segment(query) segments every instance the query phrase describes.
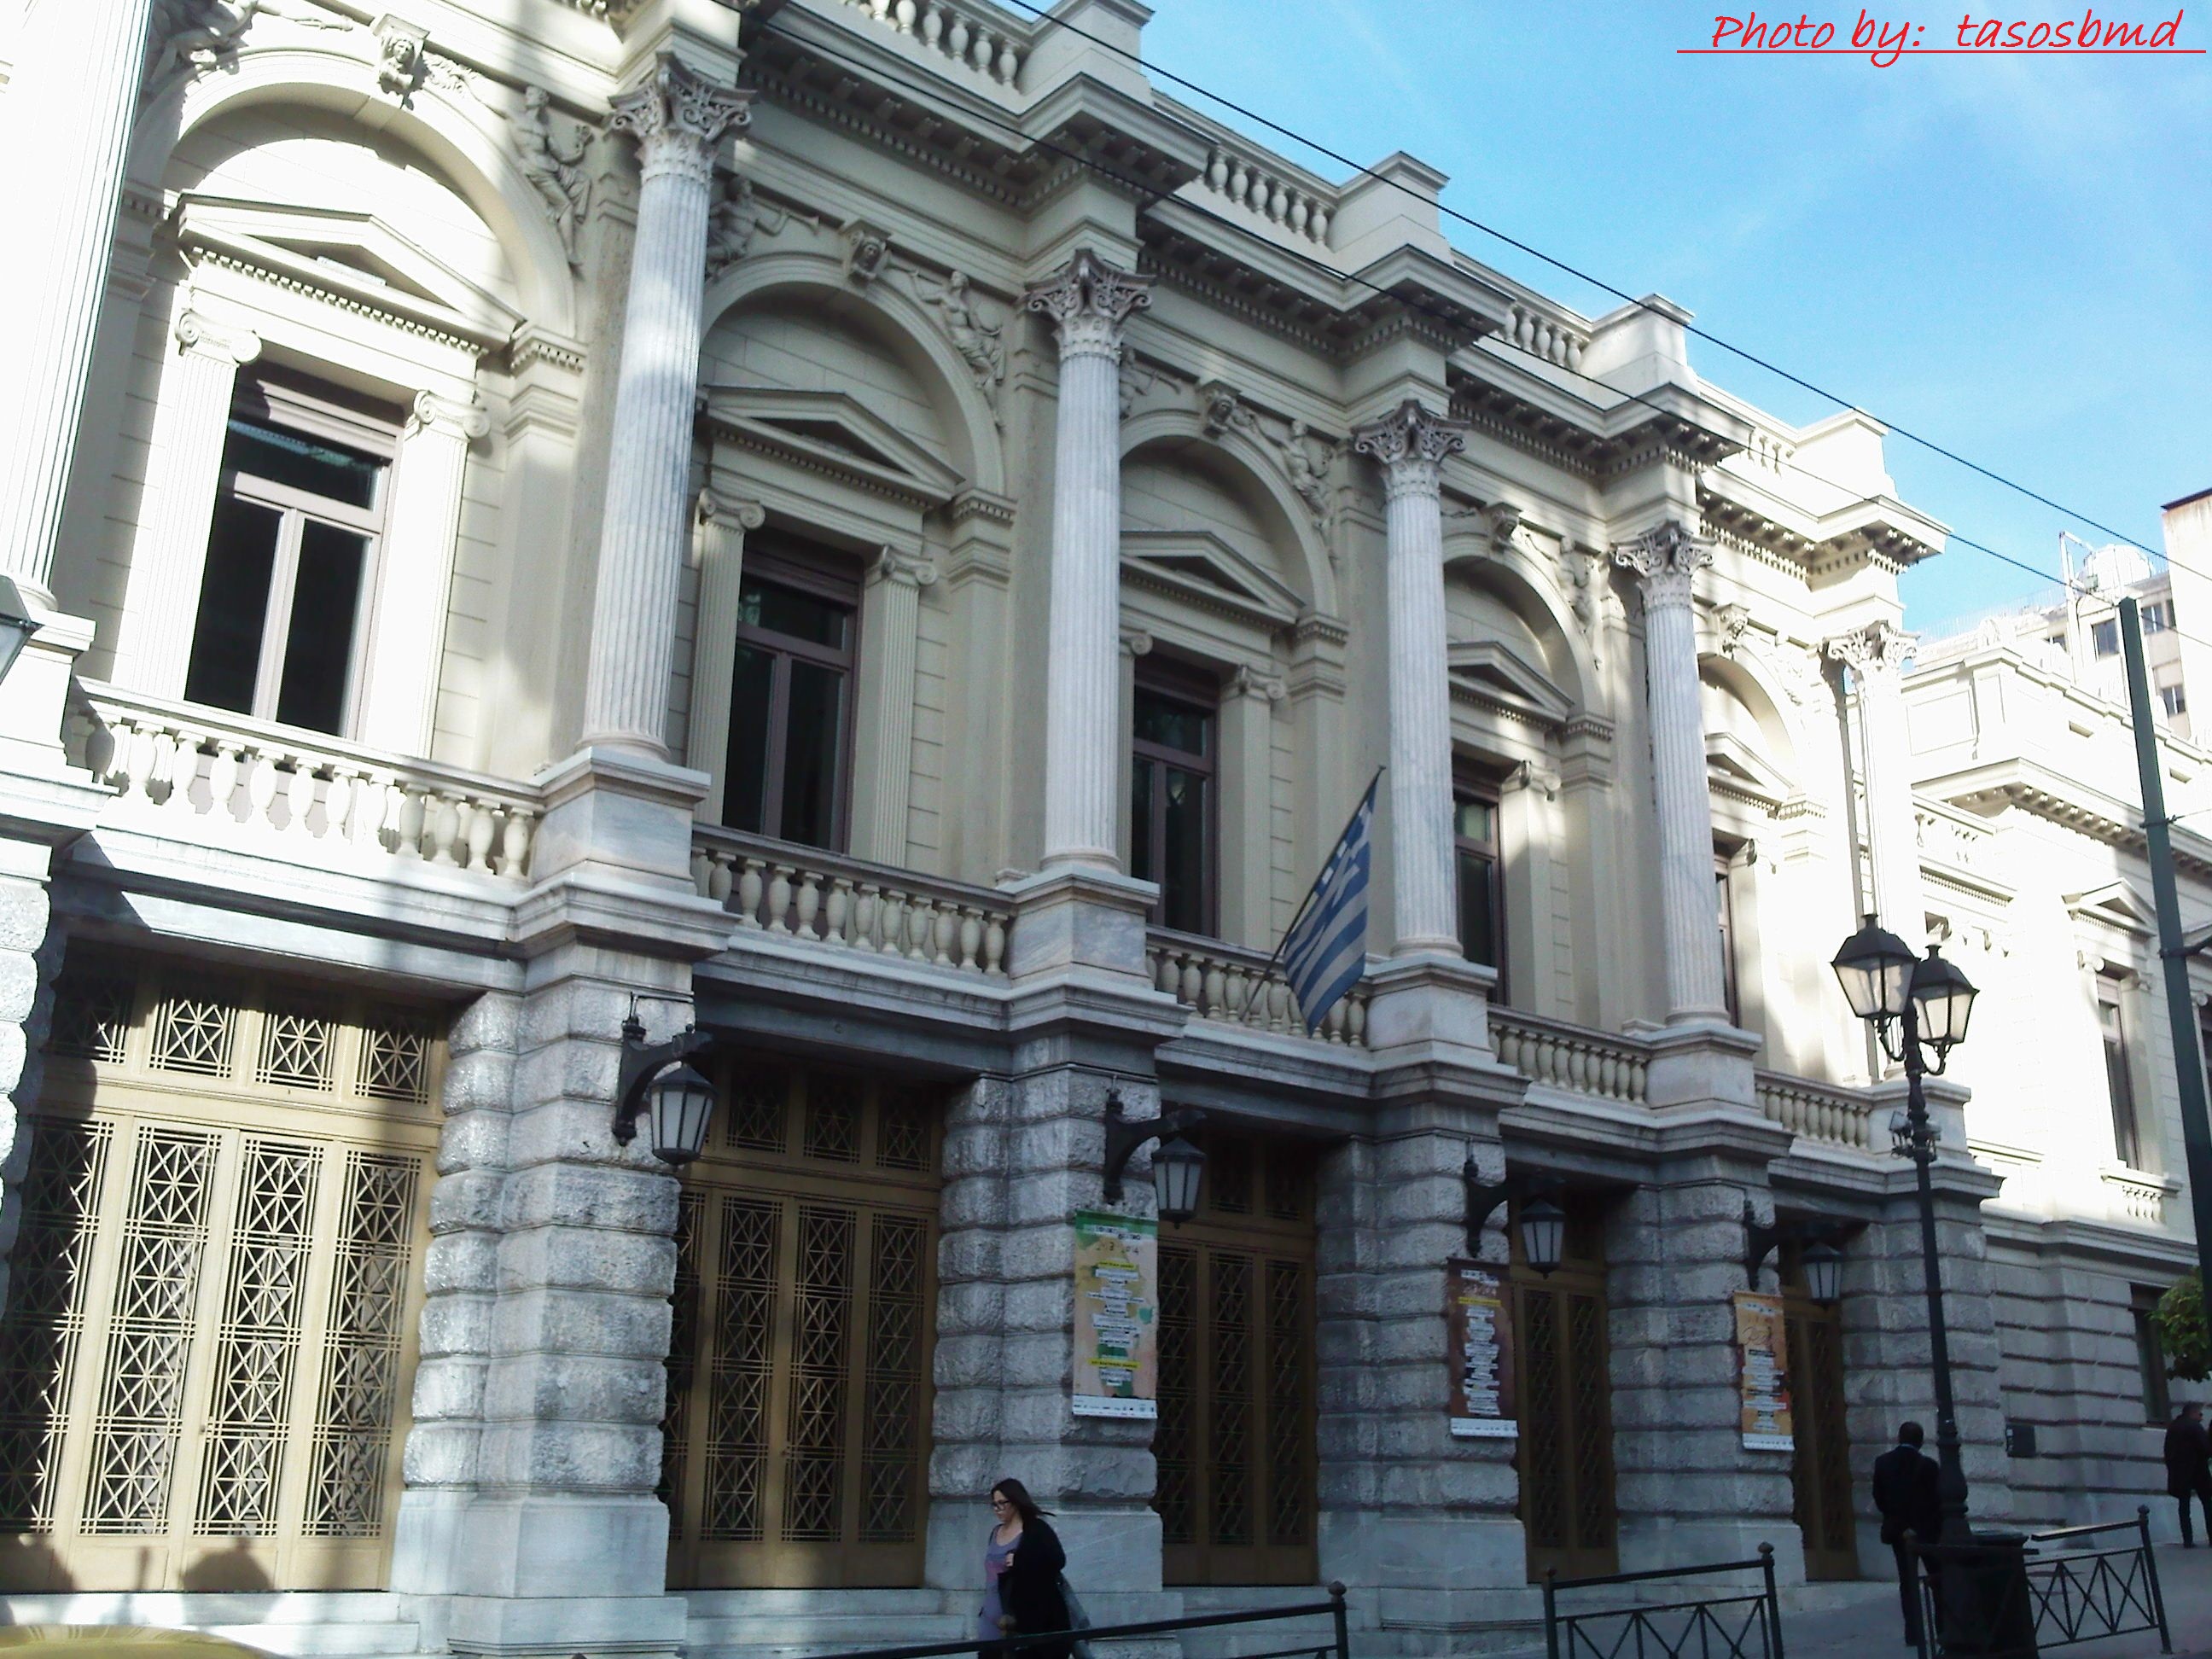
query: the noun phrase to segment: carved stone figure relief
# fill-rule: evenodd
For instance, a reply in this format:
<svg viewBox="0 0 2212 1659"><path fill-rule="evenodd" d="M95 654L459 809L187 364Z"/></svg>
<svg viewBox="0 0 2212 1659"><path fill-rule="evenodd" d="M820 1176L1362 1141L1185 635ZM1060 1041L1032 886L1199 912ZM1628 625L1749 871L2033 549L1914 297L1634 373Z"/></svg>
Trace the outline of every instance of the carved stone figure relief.
<svg viewBox="0 0 2212 1659"><path fill-rule="evenodd" d="M910 283L921 302L935 309L945 333L968 367L979 390L992 392L1004 375L1003 325L985 322L966 274L955 269L941 282L915 270L908 272Z"/></svg>
<svg viewBox="0 0 2212 1659"><path fill-rule="evenodd" d="M707 275L710 281L745 256L757 235L764 231L770 238L781 234L795 216L759 201L750 180L740 175L731 175L711 208L707 244Z"/></svg>
<svg viewBox="0 0 2212 1659"><path fill-rule="evenodd" d="M550 94L544 88L532 85L524 88L523 108L518 115L493 104L486 106L511 125L520 167L540 198L572 266L579 263L577 240L579 227L587 209L590 183L581 167L591 138L588 129L574 125L565 138L557 131L551 116Z"/></svg>
<svg viewBox="0 0 2212 1659"><path fill-rule="evenodd" d="M258 17L278 17L318 31L346 32L356 27L351 20L329 13L302 0L158 0L154 23L155 50L150 52L144 85L148 98L159 96L181 80L189 80L236 62L245 38Z"/></svg>

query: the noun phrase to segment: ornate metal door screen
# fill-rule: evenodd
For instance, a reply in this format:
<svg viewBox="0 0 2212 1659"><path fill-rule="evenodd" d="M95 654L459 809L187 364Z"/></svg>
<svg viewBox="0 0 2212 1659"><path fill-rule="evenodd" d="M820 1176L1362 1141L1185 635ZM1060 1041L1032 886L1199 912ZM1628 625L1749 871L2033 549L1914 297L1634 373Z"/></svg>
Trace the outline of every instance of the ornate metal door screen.
<svg viewBox="0 0 2212 1659"><path fill-rule="evenodd" d="M0 1523L16 1534L0 1581L21 1589L360 1589L382 1586L412 1360L429 1157L435 1146L433 1040L420 1018L180 969L167 987L87 967L68 972L58 987L45 1090L26 1127L31 1142L8 1308L0 1325Z"/></svg>
<svg viewBox="0 0 2212 1659"><path fill-rule="evenodd" d="M1210 1135L1203 1211L1192 1223L1164 1228L1160 1252L1160 1417L1155 1437L1165 1581L1170 1583L1308 1584L1316 1579L1314 1386L1311 1364L1315 1252L1309 1164L1298 1147Z"/></svg>
<svg viewBox="0 0 2212 1659"><path fill-rule="evenodd" d="M1515 1255L1510 1273L1515 1296L1514 1340L1519 1345L1521 1428L1516 1453L1529 1576L1536 1583L1549 1568L1571 1577L1617 1571L1617 1522L1612 1445L1607 1320L1601 1224L1589 1206L1571 1201L1563 1264L1548 1277L1539 1276L1521 1260L1518 1222L1508 1229Z"/></svg>
<svg viewBox="0 0 2212 1659"><path fill-rule="evenodd" d="M936 1230L938 1103L927 1095L844 1073L789 1069L746 1056L725 1067L724 1098L731 1103L708 1152L684 1175L662 1487L672 1514L670 1583L683 1587L914 1585L921 1583Z"/></svg>
<svg viewBox="0 0 2212 1659"><path fill-rule="evenodd" d="M1812 1303L1801 1285L1785 1285L1785 1309L1789 1340L1788 1370L1795 1411L1793 1478L1794 1516L1802 1534L1808 1577L1847 1581L1859 1577L1846 1419L1841 1324L1838 1310ZM1785 1272L1795 1267L1789 1252L1785 1252Z"/></svg>

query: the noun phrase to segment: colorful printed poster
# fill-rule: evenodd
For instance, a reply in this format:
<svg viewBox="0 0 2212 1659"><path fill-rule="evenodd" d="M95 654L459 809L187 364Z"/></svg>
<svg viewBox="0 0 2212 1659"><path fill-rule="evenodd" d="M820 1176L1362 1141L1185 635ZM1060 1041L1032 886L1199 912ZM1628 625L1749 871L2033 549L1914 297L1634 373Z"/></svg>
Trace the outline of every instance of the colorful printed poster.
<svg viewBox="0 0 2212 1659"><path fill-rule="evenodd" d="M1158 1417L1158 1222L1100 1212L1079 1212L1074 1218L1075 1301L1073 1412L1075 1415L1151 1419Z"/></svg>
<svg viewBox="0 0 2212 1659"><path fill-rule="evenodd" d="M1455 1259L1447 1262L1448 1362L1450 1367L1449 1433L1459 1437L1516 1437L1517 1427L1509 1310L1504 1288L1496 1271L1472 1261Z"/></svg>
<svg viewBox="0 0 2212 1659"><path fill-rule="evenodd" d="M1786 1328L1783 1299L1779 1296L1746 1291L1735 1293L1735 1303L1742 1444L1748 1450L1794 1451L1791 1402L1786 1371Z"/></svg>

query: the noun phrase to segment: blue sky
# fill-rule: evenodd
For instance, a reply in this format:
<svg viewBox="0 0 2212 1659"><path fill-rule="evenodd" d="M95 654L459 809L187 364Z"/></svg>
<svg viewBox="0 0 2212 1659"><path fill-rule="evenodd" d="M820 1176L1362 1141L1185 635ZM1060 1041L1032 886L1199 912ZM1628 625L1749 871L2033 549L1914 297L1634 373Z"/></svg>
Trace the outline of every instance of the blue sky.
<svg viewBox="0 0 2212 1659"><path fill-rule="evenodd" d="M1658 290L1694 311L1699 325L2157 549L2159 504L2212 484L2212 57L1910 57L1885 70L1850 57L1678 57L1674 48L1710 40L1716 11L1658 0L1616 5L1474 0L1154 0L1146 57L1363 161L1403 148L1452 175L1445 203L1636 295ZM1887 453L1902 497L1967 536L2055 573L2058 531L2110 539L1892 435ZM2003 604L2037 589L2035 579L1957 546L1905 579L1909 622L1920 628ZM1793 422L1835 409L1705 343L1692 343L1699 372ZM1446 227L1468 252L1590 313L1617 301L1466 226ZM1927 24L1930 43L1955 31L1963 0L1893 3L1871 10ZM2008 17L2057 21L2083 8L2012 0ZM2212 8L2184 17L2181 44L2212 46ZM2097 15L2151 21L2173 11L2099 1ZM1345 169L1283 143L1284 150L1334 179ZM1847 34L1861 7L1822 10Z"/></svg>

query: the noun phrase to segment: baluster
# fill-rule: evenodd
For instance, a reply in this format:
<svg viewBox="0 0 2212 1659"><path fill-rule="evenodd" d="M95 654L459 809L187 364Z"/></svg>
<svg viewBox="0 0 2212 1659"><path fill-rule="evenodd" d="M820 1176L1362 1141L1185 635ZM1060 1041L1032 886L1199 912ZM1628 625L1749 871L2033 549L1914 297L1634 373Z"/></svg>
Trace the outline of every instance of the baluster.
<svg viewBox="0 0 2212 1659"><path fill-rule="evenodd" d="M714 863L713 857L705 848L695 844L691 853L690 869L696 893L704 898L708 895Z"/></svg>
<svg viewBox="0 0 2212 1659"><path fill-rule="evenodd" d="M1223 975L1223 999L1220 1009L1216 1017L1228 1023L1243 1024L1248 1009L1249 990L1248 970L1240 963L1230 963Z"/></svg>
<svg viewBox="0 0 2212 1659"><path fill-rule="evenodd" d="M948 969L956 966L951 950L957 936L957 915L956 908L939 902L933 906L932 962L938 966Z"/></svg>
<svg viewBox="0 0 2212 1659"><path fill-rule="evenodd" d="M460 833L461 797L448 792L440 793L428 808L429 814L433 864L455 867L459 863L454 849Z"/></svg>
<svg viewBox="0 0 2212 1659"><path fill-rule="evenodd" d="M316 787L316 769L313 762L303 757L295 757L284 794L288 821L287 828L297 835L308 834L308 817L315 803Z"/></svg>
<svg viewBox="0 0 2212 1659"><path fill-rule="evenodd" d="M176 735L164 727L154 734L150 767L139 792L149 804L157 804L167 799L176 787L173 781L179 769L179 750Z"/></svg>
<svg viewBox="0 0 2212 1659"><path fill-rule="evenodd" d="M277 793L279 781L276 771L277 757L258 745L250 744L242 749L241 763L247 810L246 823L258 827L274 826L270 810Z"/></svg>
<svg viewBox="0 0 2212 1659"><path fill-rule="evenodd" d="M932 0L923 12L920 26L920 34L925 47L933 52L939 50L944 27L944 8Z"/></svg>
<svg viewBox="0 0 2212 1659"><path fill-rule="evenodd" d="M1206 176L1207 187L1218 195L1224 190L1229 174L1229 163L1225 154L1218 148L1210 154Z"/></svg>
<svg viewBox="0 0 2212 1659"><path fill-rule="evenodd" d="M963 970L976 971L978 965L977 954L983 938L983 913L978 907L966 906L962 908L959 925L959 955L957 965Z"/></svg>
<svg viewBox="0 0 2212 1659"><path fill-rule="evenodd" d="M873 952L879 948L875 934L879 907L879 888L876 883L863 882L859 884L854 907L851 942L859 949Z"/></svg>
<svg viewBox="0 0 2212 1659"><path fill-rule="evenodd" d="M915 0L897 0L895 10L896 28L901 34L912 34L918 13Z"/></svg>
<svg viewBox="0 0 2212 1659"><path fill-rule="evenodd" d="M114 727L95 710L88 710L84 716L86 723L83 738L83 764L99 782L113 786L114 782L111 771L119 745Z"/></svg>
<svg viewBox="0 0 2212 1659"><path fill-rule="evenodd" d="M428 804L422 793L396 781L392 787L397 798L397 811L394 822L396 840L392 850L401 859L410 860L422 858Z"/></svg>
<svg viewBox="0 0 2212 1659"><path fill-rule="evenodd" d="M734 856L726 850L717 849L711 856L703 894L726 911L729 910L734 885Z"/></svg>
<svg viewBox="0 0 2212 1659"><path fill-rule="evenodd" d="M1266 215L1271 222L1279 223L1283 222L1288 207L1288 195L1280 179L1270 179L1265 209Z"/></svg>
<svg viewBox="0 0 2212 1659"><path fill-rule="evenodd" d="M771 866L772 873L769 887L764 920L769 932L776 934L787 934L790 931L787 920L792 891L792 878L794 872L792 866L779 864Z"/></svg>
<svg viewBox="0 0 2212 1659"><path fill-rule="evenodd" d="M748 857L744 860L742 872L738 882L738 914L740 927L757 928L762 925L757 916L763 896L763 861L757 858Z"/></svg>
<svg viewBox="0 0 2212 1659"><path fill-rule="evenodd" d="M1583 343L1570 337L1567 343L1565 353L1566 365L1571 371L1578 371L1583 351Z"/></svg>
<svg viewBox="0 0 2212 1659"><path fill-rule="evenodd" d="M1285 221L1287 227L1294 234L1303 235L1308 216L1308 206L1304 196L1293 194L1291 198Z"/></svg>
<svg viewBox="0 0 2212 1659"><path fill-rule="evenodd" d="M1164 994L1172 994L1175 988L1169 973L1170 964L1167 952L1157 947L1147 946L1146 957L1154 988Z"/></svg>
<svg viewBox="0 0 2212 1659"><path fill-rule="evenodd" d="M1587 1046L1577 1042L1568 1050L1566 1071L1569 1085L1578 1091L1584 1091L1589 1080L1589 1061L1591 1057Z"/></svg>
<svg viewBox="0 0 2212 1659"><path fill-rule="evenodd" d="M1324 246L1328 244L1328 236L1331 216L1326 209L1317 207L1309 221L1309 234L1311 240Z"/></svg>
<svg viewBox="0 0 2212 1659"><path fill-rule="evenodd" d="M1233 203L1242 206L1249 182L1249 176L1243 159L1237 158L1232 161L1227 183L1227 195Z"/></svg>
<svg viewBox="0 0 2212 1659"><path fill-rule="evenodd" d="M837 876L833 878L825 906L825 938L830 942L841 945L848 943L848 927L850 920L854 893L854 882L849 877Z"/></svg>
<svg viewBox="0 0 2212 1659"><path fill-rule="evenodd" d="M995 912L988 913L984 938L984 966L987 975L1003 977L1005 956L1007 941L1007 927L1006 919Z"/></svg>
<svg viewBox="0 0 2212 1659"><path fill-rule="evenodd" d="M1001 40L995 65L995 79L1001 84L1011 88L1016 84L1020 67L1020 59L1011 37Z"/></svg>
<svg viewBox="0 0 2212 1659"><path fill-rule="evenodd" d="M492 803L473 799L470 804L471 815L467 836L467 868L489 872L492 869L490 855L500 825Z"/></svg>
<svg viewBox="0 0 2212 1659"><path fill-rule="evenodd" d="M892 956L902 956L906 912L906 896L886 887L883 890L879 926L880 950Z"/></svg>
<svg viewBox="0 0 2212 1659"><path fill-rule="evenodd" d="M880 22L887 21L891 6L891 0L868 0L870 13L873 19Z"/></svg>
<svg viewBox="0 0 2212 1659"><path fill-rule="evenodd" d="M232 800L239 782L240 761L236 743L218 738L215 743L209 774L210 815L215 817L231 817Z"/></svg>
<svg viewBox="0 0 2212 1659"><path fill-rule="evenodd" d="M107 781L124 793L149 794L156 758L158 730L145 722L133 721L127 731L125 741L116 744L117 774Z"/></svg>
<svg viewBox="0 0 2212 1659"><path fill-rule="evenodd" d="M969 66L979 73L987 72L993 58L993 46L988 32L979 26L975 28L969 58Z"/></svg>
<svg viewBox="0 0 2212 1659"><path fill-rule="evenodd" d="M935 907L933 900L928 895L909 895L907 914L907 949L905 953L910 961L927 962L933 935Z"/></svg>
<svg viewBox="0 0 2212 1659"><path fill-rule="evenodd" d="M510 806L506 812L501 830L497 873L503 877L520 879L526 877L533 840L533 814L526 807Z"/></svg>
<svg viewBox="0 0 2212 1659"><path fill-rule="evenodd" d="M356 801L358 773L354 769L333 763L323 803L325 821L323 838L335 845L344 843L348 837L350 815Z"/></svg>
<svg viewBox="0 0 2212 1659"><path fill-rule="evenodd" d="M1203 981L1203 1002L1200 1012L1208 1016L1214 1016L1222 1005L1224 998L1224 979L1221 962L1210 958L1206 961Z"/></svg>
<svg viewBox="0 0 2212 1659"><path fill-rule="evenodd" d="M963 15L955 11L945 39L947 53L956 63L966 61L970 39L969 25Z"/></svg>
<svg viewBox="0 0 2212 1659"><path fill-rule="evenodd" d="M1202 963L1188 951L1179 951L1176 956L1181 967L1181 975L1176 992L1177 999L1184 1006L1200 1011L1204 975Z"/></svg>
<svg viewBox="0 0 2212 1659"><path fill-rule="evenodd" d="M799 872L799 884L795 892L796 936L812 940L820 937L815 924L821 905L820 878L817 872L802 869Z"/></svg>

